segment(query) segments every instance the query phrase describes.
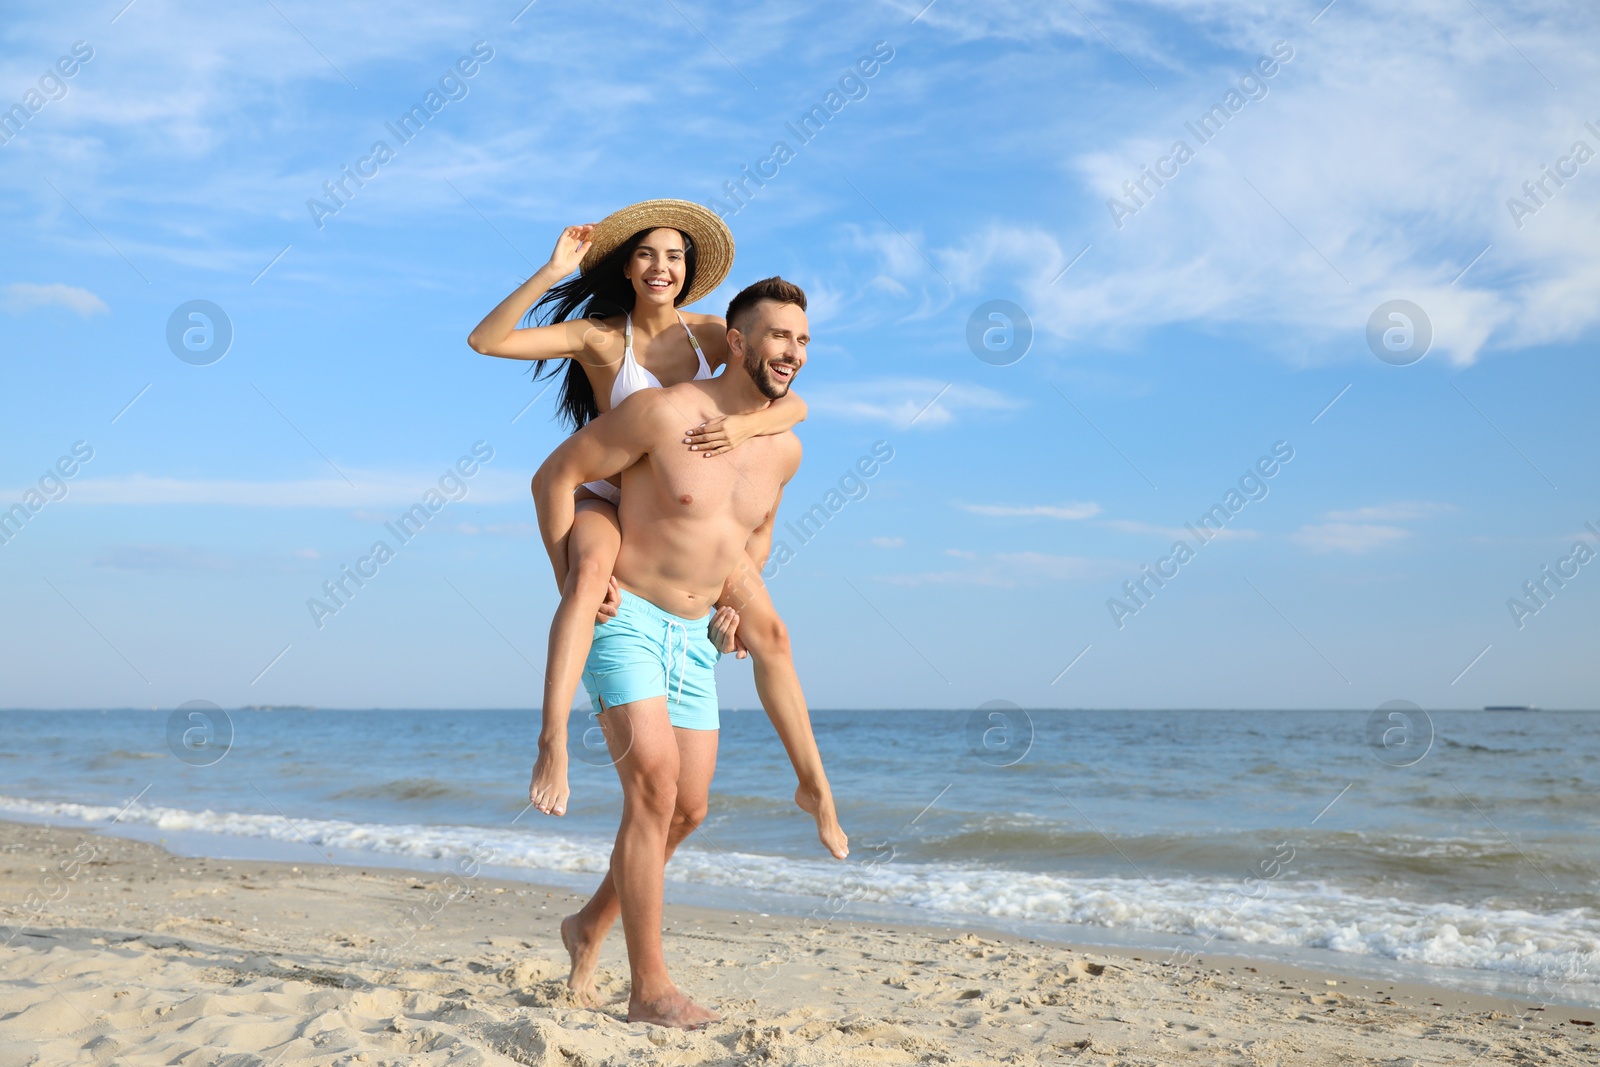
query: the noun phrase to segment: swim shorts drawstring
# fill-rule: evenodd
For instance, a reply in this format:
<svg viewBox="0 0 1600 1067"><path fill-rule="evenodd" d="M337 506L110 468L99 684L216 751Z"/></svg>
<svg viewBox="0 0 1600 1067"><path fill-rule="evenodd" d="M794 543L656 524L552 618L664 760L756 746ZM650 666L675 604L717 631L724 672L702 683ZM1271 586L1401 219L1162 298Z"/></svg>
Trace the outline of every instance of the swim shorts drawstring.
<svg viewBox="0 0 1600 1067"><path fill-rule="evenodd" d="M684 676L687 666L688 641L687 628L682 622L669 620L665 622L663 667L665 671L668 688L671 687L673 633L675 629L681 637L680 657L678 671L679 675L678 686L677 703L682 705L682 692Z"/></svg>

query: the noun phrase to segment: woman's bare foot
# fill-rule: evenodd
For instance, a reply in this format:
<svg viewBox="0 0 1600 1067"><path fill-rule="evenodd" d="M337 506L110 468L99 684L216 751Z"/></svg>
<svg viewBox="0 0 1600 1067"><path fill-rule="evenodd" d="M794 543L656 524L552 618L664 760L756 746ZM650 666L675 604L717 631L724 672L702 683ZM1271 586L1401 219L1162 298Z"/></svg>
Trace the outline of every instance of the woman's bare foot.
<svg viewBox="0 0 1600 1067"><path fill-rule="evenodd" d="M826 786L810 787L803 784L796 789L794 798L797 805L815 818L820 841L837 860L846 858L849 852L847 836L839 824L830 790Z"/></svg>
<svg viewBox="0 0 1600 1067"><path fill-rule="evenodd" d="M663 995L646 1000L635 998L630 999L627 1019L631 1022L645 1022L688 1030L700 1029L712 1023L720 1021L720 1015L697 1004L675 989Z"/></svg>
<svg viewBox="0 0 1600 1067"><path fill-rule="evenodd" d="M571 959L571 969L567 983L576 1000L585 1007L596 1007L598 1003L593 982L599 959L603 936L586 936L579 915L575 914L564 918L560 925L560 935Z"/></svg>
<svg viewBox="0 0 1600 1067"><path fill-rule="evenodd" d="M564 815L569 798L567 754L564 739L560 744L547 746L542 742L533 768L529 791L530 804L537 807L544 814Z"/></svg>

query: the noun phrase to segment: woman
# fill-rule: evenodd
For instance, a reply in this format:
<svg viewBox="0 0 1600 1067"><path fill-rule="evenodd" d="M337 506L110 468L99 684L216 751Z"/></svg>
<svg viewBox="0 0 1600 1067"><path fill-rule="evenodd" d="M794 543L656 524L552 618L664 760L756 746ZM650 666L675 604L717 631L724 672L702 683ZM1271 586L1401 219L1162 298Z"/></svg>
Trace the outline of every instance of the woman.
<svg viewBox="0 0 1600 1067"><path fill-rule="evenodd" d="M595 224L565 228L547 263L496 307L469 335L468 344L479 353L507 358L567 361L558 406L575 431L634 391L708 377L727 359L726 326L721 317L677 310L715 290L731 268L734 241L719 217L699 205L680 200L655 200L630 206ZM555 725L565 723L593 637L593 624L615 614L612 569L621 543L617 512L620 488L615 480L590 483L580 490L569 545L569 567L550 635L540 751L529 798L544 813L564 814L568 796L566 748L544 743ZM747 557L729 584L741 590L740 612L724 604L712 623L712 636L721 652L747 648L754 660L757 691L797 772L796 803L816 819L820 841L839 859L848 851L811 731L804 699L793 665L785 629L759 579L760 562ZM806 416L805 402L792 392L760 412L725 417L685 431L684 445L710 458L729 451L751 437L786 432ZM532 304L531 316L548 307L545 325L518 329L518 323Z"/></svg>

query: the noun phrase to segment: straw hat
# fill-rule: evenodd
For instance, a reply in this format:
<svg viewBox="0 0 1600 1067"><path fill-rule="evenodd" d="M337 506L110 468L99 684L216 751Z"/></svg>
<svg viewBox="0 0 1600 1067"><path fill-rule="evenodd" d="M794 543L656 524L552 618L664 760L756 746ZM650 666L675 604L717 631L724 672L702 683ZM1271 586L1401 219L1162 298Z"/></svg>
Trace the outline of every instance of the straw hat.
<svg viewBox="0 0 1600 1067"><path fill-rule="evenodd" d="M654 199L640 202L614 212L598 223L589 238L592 245L581 261L581 270L587 273L639 231L662 227L675 228L689 235L693 242L696 256L696 272L694 283L683 300L684 305L693 303L716 289L730 272L734 255L734 240L727 226L715 213L697 203L675 199Z"/></svg>

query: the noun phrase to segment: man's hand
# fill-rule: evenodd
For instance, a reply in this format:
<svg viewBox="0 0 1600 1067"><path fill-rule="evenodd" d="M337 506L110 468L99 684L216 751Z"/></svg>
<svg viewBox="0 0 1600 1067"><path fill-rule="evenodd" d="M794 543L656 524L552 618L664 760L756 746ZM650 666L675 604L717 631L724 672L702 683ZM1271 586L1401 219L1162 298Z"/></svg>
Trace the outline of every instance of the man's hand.
<svg viewBox="0 0 1600 1067"><path fill-rule="evenodd" d="M620 587L614 575L609 578L606 594L597 612L596 619L596 624L604 624L617 615L620 607Z"/></svg>
<svg viewBox="0 0 1600 1067"><path fill-rule="evenodd" d="M529 792L530 803L545 814L564 815L569 797L567 754L564 745L547 747L541 744L539 754L534 765Z"/></svg>

